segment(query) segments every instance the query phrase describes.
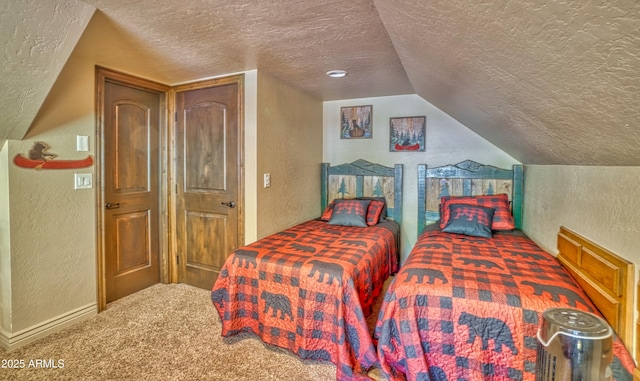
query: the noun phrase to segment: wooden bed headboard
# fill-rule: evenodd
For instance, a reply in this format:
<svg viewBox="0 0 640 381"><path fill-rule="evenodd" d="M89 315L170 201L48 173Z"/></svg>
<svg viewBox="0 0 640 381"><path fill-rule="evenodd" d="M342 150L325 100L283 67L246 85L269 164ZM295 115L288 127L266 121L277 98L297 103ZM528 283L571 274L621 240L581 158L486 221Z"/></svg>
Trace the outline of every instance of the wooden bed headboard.
<svg viewBox="0 0 640 381"><path fill-rule="evenodd" d="M565 227L560 227L557 243L558 253L557 258L576 280L584 290L617 334L629 349L633 348L634 287L634 264L570 230Z"/></svg>
<svg viewBox="0 0 640 381"><path fill-rule="evenodd" d="M523 196L524 178L522 165L514 165L512 169L503 169L488 165L484 165L470 160L466 160L458 164L439 167L429 168L424 164L418 164L418 235L425 226L440 219L439 212L440 197L448 195L455 196L469 196L508 193L512 206L512 212L516 228L522 229L523 205Z"/></svg>
<svg viewBox="0 0 640 381"><path fill-rule="evenodd" d="M322 187L321 198L321 214L333 199L340 198L371 197L385 197L387 204L387 213L389 218L401 225L403 194L402 190L403 180L403 164L397 164L392 168L366 161L361 159L350 163L332 166L328 163L322 163L321 180Z"/></svg>

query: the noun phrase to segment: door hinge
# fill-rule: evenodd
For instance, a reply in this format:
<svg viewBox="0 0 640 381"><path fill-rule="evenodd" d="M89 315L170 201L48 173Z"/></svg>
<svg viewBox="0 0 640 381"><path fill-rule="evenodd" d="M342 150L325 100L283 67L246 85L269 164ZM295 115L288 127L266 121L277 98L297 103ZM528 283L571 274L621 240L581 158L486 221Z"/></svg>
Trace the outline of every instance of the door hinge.
<svg viewBox="0 0 640 381"><path fill-rule="evenodd" d="M180 262L180 257L178 254L176 257L176 262L179 266Z"/></svg>
<svg viewBox="0 0 640 381"><path fill-rule="evenodd" d="M178 113L176 112L174 112L174 121L177 122L178 120Z"/></svg>

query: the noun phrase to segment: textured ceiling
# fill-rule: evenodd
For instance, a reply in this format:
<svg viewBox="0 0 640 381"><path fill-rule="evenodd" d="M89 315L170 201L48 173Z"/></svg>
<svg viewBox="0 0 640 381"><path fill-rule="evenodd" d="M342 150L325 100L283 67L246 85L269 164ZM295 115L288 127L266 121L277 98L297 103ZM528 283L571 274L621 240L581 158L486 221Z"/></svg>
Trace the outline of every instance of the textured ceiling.
<svg viewBox="0 0 640 381"><path fill-rule="evenodd" d="M417 93L524 164L570 164L615 166L640 165L640 1L607 2L583 0L570 1L518 0L511 1L417 0L230 0L102 0L68 1L8 0L0 5L4 60L0 82L0 138L21 139L85 28L84 46L93 46L96 63L104 62L104 56L119 57L115 68L140 73L163 83L174 84L256 68L324 100L345 99ZM329 69L347 69L350 75L343 79L329 79L323 74Z"/></svg>
<svg viewBox="0 0 640 381"><path fill-rule="evenodd" d="M95 8L75 0L59 1L17 0L1 0L0 5L0 49L2 53L2 65L0 69L0 143L4 144L6 139L22 139L91 18Z"/></svg>
<svg viewBox="0 0 640 381"><path fill-rule="evenodd" d="M387 1L375 0L376 5L416 93L452 116L523 163L530 164L640 165L640 1L530 1L404 0Z"/></svg>

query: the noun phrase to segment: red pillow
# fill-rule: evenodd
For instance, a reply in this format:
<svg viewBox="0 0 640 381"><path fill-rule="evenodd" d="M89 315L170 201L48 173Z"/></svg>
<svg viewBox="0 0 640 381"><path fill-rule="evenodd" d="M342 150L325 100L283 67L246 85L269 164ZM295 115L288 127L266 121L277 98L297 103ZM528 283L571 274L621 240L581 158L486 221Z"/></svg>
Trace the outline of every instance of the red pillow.
<svg viewBox="0 0 640 381"><path fill-rule="evenodd" d="M479 196L443 196L441 199L441 205L440 228L443 229L449 221L450 217L450 204L461 204L481 206L495 209L491 226L491 229L496 231L505 230L514 230L515 224L510 209L508 194L503 194Z"/></svg>
<svg viewBox="0 0 640 381"><path fill-rule="evenodd" d="M335 204L335 200L332 200L328 205L323 213L321 217L322 220L329 221L331 217Z"/></svg>
<svg viewBox="0 0 640 381"><path fill-rule="evenodd" d="M372 200L368 206L366 219L367 225L371 226L376 225L379 221L381 215L385 205L383 201L376 200Z"/></svg>

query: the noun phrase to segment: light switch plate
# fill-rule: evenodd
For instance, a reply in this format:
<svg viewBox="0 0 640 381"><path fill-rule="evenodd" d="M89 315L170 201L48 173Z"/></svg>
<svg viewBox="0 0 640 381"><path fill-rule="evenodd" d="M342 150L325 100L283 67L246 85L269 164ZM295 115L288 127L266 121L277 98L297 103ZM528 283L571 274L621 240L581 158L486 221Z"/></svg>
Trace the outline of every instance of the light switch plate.
<svg viewBox="0 0 640 381"><path fill-rule="evenodd" d="M87 136L83 136L77 135L77 151L89 151L89 137Z"/></svg>
<svg viewBox="0 0 640 381"><path fill-rule="evenodd" d="M74 189L91 189L92 187L92 174L90 173L76 173L74 177Z"/></svg>

